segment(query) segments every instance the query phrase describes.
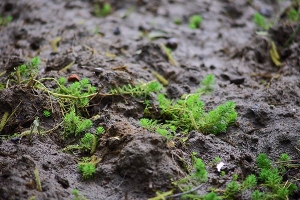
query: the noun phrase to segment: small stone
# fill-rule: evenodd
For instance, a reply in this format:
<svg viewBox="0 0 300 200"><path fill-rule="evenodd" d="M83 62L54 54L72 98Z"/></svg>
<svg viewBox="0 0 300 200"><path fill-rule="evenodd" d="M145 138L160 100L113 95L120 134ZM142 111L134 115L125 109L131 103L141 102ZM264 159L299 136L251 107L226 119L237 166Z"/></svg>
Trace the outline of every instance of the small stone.
<svg viewBox="0 0 300 200"><path fill-rule="evenodd" d="M120 31L119 27L116 27L113 32L114 35L120 35L121 31Z"/></svg>
<svg viewBox="0 0 300 200"><path fill-rule="evenodd" d="M67 82L75 82L80 81L80 79L77 74L73 74L69 76L67 80L69 81Z"/></svg>
<svg viewBox="0 0 300 200"><path fill-rule="evenodd" d="M177 48L178 44L178 40L175 38L170 38L167 40L166 47L167 47L173 50L175 50Z"/></svg>

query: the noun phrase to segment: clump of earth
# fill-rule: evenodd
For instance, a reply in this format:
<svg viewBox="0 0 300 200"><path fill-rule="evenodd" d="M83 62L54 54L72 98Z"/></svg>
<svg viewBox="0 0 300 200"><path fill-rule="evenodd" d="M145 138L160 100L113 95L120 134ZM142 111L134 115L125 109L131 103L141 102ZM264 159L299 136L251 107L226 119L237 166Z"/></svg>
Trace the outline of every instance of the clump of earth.
<svg viewBox="0 0 300 200"><path fill-rule="evenodd" d="M235 102L238 119L223 133L216 135L192 131L185 135L184 142L176 141L172 143L157 133L147 130L139 125L139 121L143 116L144 105L136 97L110 97L92 100L93 104L87 110L86 117L100 116L93 122L95 127L102 126L107 130L99 139L95 154L101 160L92 179L83 180L78 170L78 155L61 151L65 147L61 134L63 127L59 127L44 135L36 135L32 137L5 139L5 137L30 129L34 121L38 116L42 128L48 130L58 125L62 119L62 111L59 104L55 99L49 100L49 94L19 85L8 87L0 90L0 118L7 112L15 114L1 131L0 150L0 199L28 199L34 196L38 199L74 199L72 192L76 188L86 199L146 199L156 196L157 191L165 192L174 189L172 182L188 175L184 164L191 164L190 155L194 152L205 163L210 179L196 192L205 195L210 187L224 188L234 173L242 178L257 172L255 160L260 153L266 153L271 160L275 160L283 153L287 153L293 161L299 159L300 105L300 33L296 31L298 23L286 22L285 9L291 5L289 1L217 1L202 0L188 1L179 0L133 1L104 1L112 6L111 14L101 17L95 16L94 7L97 1L15 0L2 0L0 4L0 12L2 16L12 16L13 21L0 27L0 72L7 71L0 78L1 83L9 86L11 82L3 82L14 69L35 56L41 59L38 77L66 78L75 73L80 79L88 78L93 86L100 88L102 93L109 92L112 87L141 82L148 82L156 79L152 72L155 71L167 79L169 84L164 88L169 98L178 99L184 94L194 92L203 78L209 74L214 74L217 83L212 94L200 96L209 110L229 100ZM278 16L279 21L268 31L268 35L262 35L253 21L253 15L258 12L270 18ZM276 44L281 58L281 66L274 65L269 53L271 39ZM189 29L188 18L198 13L204 19L198 29ZM173 48L172 54L177 64L170 62L162 50L161 43ZM219 156L224 164L225 176L221 176L212 161ZM42 187L42 191L37 191L34 171L38 167ZM299 177L299 168L287 171L287 177ZM43 115L43 110L53 108L53 114L50 119ZM239 199L250 199L249 194L239 196ZM299 199L299 190L290 198ZM56 38L60 38L56 48L52 47ZM180 19L181 25L174 24L174 19ZM60 70L71 64L67 70Z"/></svg>

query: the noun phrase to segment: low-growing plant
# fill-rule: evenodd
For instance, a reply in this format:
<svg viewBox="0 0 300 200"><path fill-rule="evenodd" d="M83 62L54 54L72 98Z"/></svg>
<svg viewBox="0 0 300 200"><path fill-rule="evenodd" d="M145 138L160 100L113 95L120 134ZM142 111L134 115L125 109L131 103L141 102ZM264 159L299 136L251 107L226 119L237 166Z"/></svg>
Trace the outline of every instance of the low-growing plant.
<svg viewBox="0 0 300 200"><path fill-rule="evenodd" d="M92 121L88 119L85 119L77 115L76 116L75 110L72 110L64 116L63 122L64 124L64 133L65 137L74 137L80 136L80 134L89 129L92 127Z"/></svg>
<svg viewBox="0 0 300 200"><path fill-rule="evenodd" d="M87 200L77 189L73 189L72 193L74 196L75 197L71 199L73 200Z"/></svg>
<svg viewBox="0 0 300 200"><path fill-rule="evenodd" d="M79 172L82 174L83 179L88 179L92 178L96 171L96 165L102 160L97 158L96 156L92 156L91 158L86 158L88 157L82 158L82 162L79 162L78 165Z"/></svg>
<svg viewBox="0 0 300 200"><path fill-rule="evenodd" d="M293 8L294 9L291 9L288 13L288 19L293 22L299 21L300 19L300 15L297 10Z"/></svg>
<svg viewBox="0 0 300 200"><path fill-rule="evenodd" d="M0 16L0 26L5 26L9 24L12 20L13 19L12 16L8 16L6 17Z"/></svg>
<svg viewBox="0 0 300 200"><path fill-rule="evenodd" d="M278 162L274 163L264 154L259 154L256 160L257 166L259 169L259 173L257 177L253 174L248 175L242 182L238 182L238 178L237 174L234 174L231 181L227 184L224 190L220 189L210 189L211 192L205 195L200 195L194 192L201 187L203 182L206 182L208 177L206 169L204 164L200 159L195 157L196 153L192 153L191 158L194 168L190 173L190 174L181 179L172 183L179 188L183 192L177 194L166 196L168 198L177 197L181 196L181 199L198 200L202 200L211 199L215 200L224 199L236 199L238 195L246 191L251 192L251 199L256 200L261 200L276 199L281 200L287 199L293 192L293 191L297 190L297 186L289 181L283 181L283 176L286 171L280 171L279 169L282 164L287 162L291 162L290 157L286 154L282 154L278 160ZM286 165L287 167L290 165Z"/></svg>
<svg viewBox="0 0 300 200"><path fill-rule="evenodd" d="M51 112L48 110L44 110L43 113L44 116L48 118L51 116Z"/></svg>
<svg viewBox="0 0 300 200"><path fill-rule="evenodd" d="M253 17L253 20L256 25L261 28L265 30L269 30L272 26L272 25L265 17L258 13L255 13Z"/></svg>
<svg viewBox="0 0 300 200"><path fill-rule="evenodd" d="M160 113L160 118L165 119L163 123L159 124L157 120L149 120L141 119L140 122L141 126L153 131L154 130L157 132L158 129L170 129L174 134L177 130L187 132L194 130L200 131L206 133L211 133L216 134L221 132L225 132L228 126L236 120L237 114L235 110L235 105L233 101L229 101L206 113L204 104L199 98L200 94L208 93L212 91L212 86L214 83L214 78L212 75L208 75L201 83L199 88L196 93L185 95L179 100L175 101L168 99L164 94L158 94L157 99L159 103ZM163 132L165 135L168 131L164 130Z"/></svg>
<svg viewBox="0 0 300 200"><path fill-rule="evenodd" d="M105 129L101 126L100 126L96 128L96 132L98 136L99 135L105 133Z"/></svg>
<svg viewBox="0 0 300 200"><path fill-rule="evenodd" d="M202 17L199 15L192 15L189 19L189 28L191 29L195 29L199 28L202 22Z"/></svg>
<svg viewBox="0 0 300 200"><path fill-rule="evenodd" d="M149 94L153 92L157 92L161 90L162 88L161 84L160 83L156 81L151 81L153 82L143 83L139 83L133 86L134 85L128 84L130 85L125 85L121 87L116 87L118 88L111 89L110 94L115 95L130 95L136 97L145 97L149 95Z"/></svg>
<svg viewBox="0 0 300 200"><path fill-rule="evenodd" d="M29 82L35 77L38 72L38 69L41 62L39 58L37 57L33 57L30 61L15 68L15 70L12 74L11 72L11 77L13 77L17 83L23 83L27 84Z"/></svg>
<svg viewBox="0 0 300 200"><path fill-rule="evenodd" d="M110 14L111 12L111 5L108 3L104 3L103 5L97 4L94 5L94 12L95 16L100 17L104 17Z"/></svg>
<svg viewBox="0 0 300 200"><path fill-rule="evenodd" d="M66 78L62 77L60 78L59 78L57 82L58 84L58 88L53 91L55 92L64 95L68 95L69 98L65 98L65 104L69 104L69 107L73 107L82 108L88 105L89 105L89 101L90 95L94 95L96 91L96 87L93 87L90 83L90 81L86 78L83 79L78 82L73 83L68 86L66 86L67 81Z"/></svg>

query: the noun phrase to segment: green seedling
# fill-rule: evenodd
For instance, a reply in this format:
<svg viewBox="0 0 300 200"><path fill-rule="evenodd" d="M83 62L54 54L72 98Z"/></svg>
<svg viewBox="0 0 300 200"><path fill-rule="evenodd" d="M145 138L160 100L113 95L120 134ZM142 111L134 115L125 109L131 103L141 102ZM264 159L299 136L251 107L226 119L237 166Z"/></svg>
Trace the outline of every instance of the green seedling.
<svg viewBox="0 0 300 200"><path fill-rule="evenodd" d="M168 99L164 94L158 94L157 99L159 104L160 112L160 118L165 119L164 123L160 123L156 120L151 120L141 119L140 124L151 131L155 131L165 136L165 135L170 136L170 133L176 133L176 131L188 132L192 130L200 131L206 133L211 133L216 134L221 132L225 132L228 126L236 120L237 116L235 109L235 105L231 100L221 105L207 113L205 111L204 104L199 98L199 96L206 93L210 93L213 89L212 85L215 83L213 75L207 75L201 83L199 89L197 89L195 93L182 96L182 99L175 101Z"/></svg>
<svg viewBox="0 0 300 200"><path fill-rule="evenodd" d="M253 20L256 25L261 28L267 31L268 30L272 27L272 25L265 17L258 13L255 13L253 17Z"/></svg>
<svg viewBox="0 0 300 200"><path fill-rule="evenodd" d="M28 83L35 77L38 72L38 68L41 62L39 58L38 57L34 57L28 62L27 63L20 66L16 68L15 72L12 73L12 76L16 76L17 82L17 83L21 83L24 82Z"/></svg>
<svg viewBox="0 0 300 200"><path fill-rule="evenodd" d="M111 12L111 5L108 3L104 3L101 7L99 4L95 4L94 7L94 12L95 16L99 17L103 17L108 16Z"/></svg>
<svg viewBox="0 0 300 200"><path fill-rule="evenodd" d="M265 188L265 192L254 191L252 195L253 199L258 199L259 197L263 197L266 199L287 199L287 197L293 193L293 191L297 190L297 186L289 181L283 181L282 175L283 176L286 170L282 170L283 165L280 164L276 167L266 155L267 154L260 154L257 158L256 163L257 161L257 165L259 168L259 178ZM279 159L279 163L285 162L289 161L289 156L286 154L282 154Z"/></svg>
<svg viewBox="0 0 300 200"><path fill-rule="evenodd" d="M101 126L100 126L96 128L96 133L97 135L101 135L101 134L105 133L105 129Z"/></svg>
<svg viewBox="0 0 300 200"><path fill-rule="evenodd" d="M195 29L199 28L202 22L202 17L199 15L194 15L190 17L189 20L189 28L191 29Z"/></svg>
<svg viewBox="0 0 300 200"><path fill-rule="evenodd" d="M90 83L90 81L86 78L83 79L78 82L75 82L68 86L65 86L67 82L66 78L62 77L58 79L58 88L53 91L55 92L64 95L66 96L64 97L70 97L65 99L65 104L67 104L71 105L70 107L74 106L74 105L78 108L82 108L89 105L89 99L90 95L93 96L93 95L96 91L96 87L93 87Z"/></svg>
<svg viewBox="0 0 300 200"><path fill-rule="evenodd" d="M85 119L77 115L76 115L74 110L72 110L72 111L66 114L63 120L64 126L64 133L65 137L75 137L79 136L85 131L91 128L92 126L92 121L88 119Z"/></svg>
<svg viewBox="0 0 300 200"><path fill-rule="evenodd" d="M10 16L4 17L0 16L0 26L5 26L9 24L12 20L13 19L12 16Z"/></svg>
<svg viewBox="0 0 300 200"><path fill-rule="evenodd" d="M286 172L279 170L283 163L291 162L290 157L286 154L282 154L278 160L277 164L273 163L265 154L260 154L257 158L256 162L259 169L259 173L258 178L253 174L248 175L241 183L237 181L238 177L237 174L234 174L231 181L227 184L224 190L220 189L216 189L210 188L211 192L205 195L199 195L193 192L204 186L200 183L206 182L208 177L207 173L206 168L202 160L196 157L196 153L192 153L191 158L193 165L194 170L191 171L188 175L181 179L173 183L176 187L182 191L182 193L166 196L163 197L166 198L181 197L181 199L198 200L206 200L235 199L239 197L241 193L245 193L247 190L247 193L252 192L251 199L256 200L264 200L273 199L284 200L288 198L296 189L297 191L297 186L289 181L283 181L283 176Z"/></svg>
<svg viewBox="0 0 300 200"><path fill-rule="evenodd" d="M296 9L291 9L288 14L288 19L293 22L299 21L300 19L300 15Z"/></svg>
<svg viewBox="0 0 300 200"><path fill-rule="evenodd" d="M48 110L44 110L43 113L44 116L48 118L51 116L51 112Z"/></svg>
<svg viewBox="0 0 300 200"><path fill-rule="evenodd" d="M74 196L75 197L71 199L74 200L88 200L76 189L75 188L72 192L72 193Z"/></svg>
<svg viewBox="0 0 300 200"><path fill-rule="evenodd" d="M84 158L82 162L78 163L78 167L79 171L82 175L83 179L88 179L92 178L96 171L96 165L102 160L97 158L96 156L92 156L91 158Z"/></svg>
<svg viewBox="0 0 300 200"><path fill-rule="evenodd" d="M110 94L115 95L130 95L136 97L145 97L149 96L149 94L153 92L157 92L161 90L162 88L161 84L158 83L160 82L152 81L154 82L143 83L139 83L136 85L125 85L121 87L116 87L115 89L111 89Z"/></svg>

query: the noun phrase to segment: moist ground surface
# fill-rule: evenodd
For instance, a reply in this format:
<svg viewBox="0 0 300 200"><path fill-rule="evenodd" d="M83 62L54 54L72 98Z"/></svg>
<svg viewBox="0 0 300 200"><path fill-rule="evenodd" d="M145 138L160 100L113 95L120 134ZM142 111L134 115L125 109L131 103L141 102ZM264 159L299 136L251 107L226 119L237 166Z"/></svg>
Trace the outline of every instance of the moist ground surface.
<svg viewBox="0 0 300 200"><path fill-rule="evenodd" d="M288 22L284 11L291 5L291 1L223 1L195 0L189 1L177 0L135 1L131 0L119 1L108 1L112 6L112 13L105 17L97 17L93 14L95 2L90 1L26 0L1 0L0 7L2 16L12 16L13 20L8 25L0 27L0 72L8 71L0 77L1 83L8 86L0 91L0 118L5 112L14 113L1 132L1 136L9 136L29 129L35 118L39 117L41 126L45 131L55 127L62 121L62 111L59 104L54 98L49 102L49 94L20 85L13 86L8 80L8 74L21 64L37 55L42 60L38 77L68 77L72 74L77 74L80 79L87 78L104 93L117 86L155 80L154 71L165 77L169 83L165 88L168 98L178 99L184 94L194 92L203 78L208 74L213 74L216 78L216 85L213 94L201 96L208 110L229 100L235 101L238 115L237 121L224 133L216 135L208 135L193 131L184 136L184 142L176 141L172 143L158 134L147 130L139 126L139 119L143 117L144 106L139 98L118 96L112 98L94 99L85 116L93 119L94 127L103 126L107 132L99 139L95 155L103 160L97 165L95 176L90 180L83 180L77 168L79 155L61 152L65 145L61 135L64 127L59 127L43 136L25 137L19 141L2 138L0 146L0 199L27 199L34 196L38 199L73 199L72 189L77 189L88 199L146 199L155 196L156 191L168 191L174 188L171 182L186 176L183 159L190 163L190 153L194 152L206 163L210 178L197 192L204 195L212 187L223 188L235 173L242 178L252 173L256 173L255 160L259 153L266 153L272 160L276 160L282 153L287 153L293 159L299 159L299 148L296 143L300 138L300 33L295 34L290 46L285 44L297 29L297 23ZM258 28L253 21L253 14L259 12L269 16L277 21L266 37L256 34ZM172 53L176 63L170 63L159 44L167 44L170 38L176 38L177 47ZM281 66L277 67L272 61L269 53L271 39L275 43L281 56ZM188 27L188 18L194 14L200 14L204 20L198 29L193 30ZM225 164L224 169L226 175L221 177L211 161L218 155ZM37 167L42 185L42 191L37 191L34 171ZM288 175L299 181L299 168L288 170ZM50 119L43 116L43 110L50 108L54 111ZM49 43L58 37L61 38L56 51ZM242 194L237 199L250 199L249 194ZM182 21L181 25L173 24L176 17ZM296 192L290 199L298 199L300 194ZM59 71L71 63L69 70Z"/></svg>

